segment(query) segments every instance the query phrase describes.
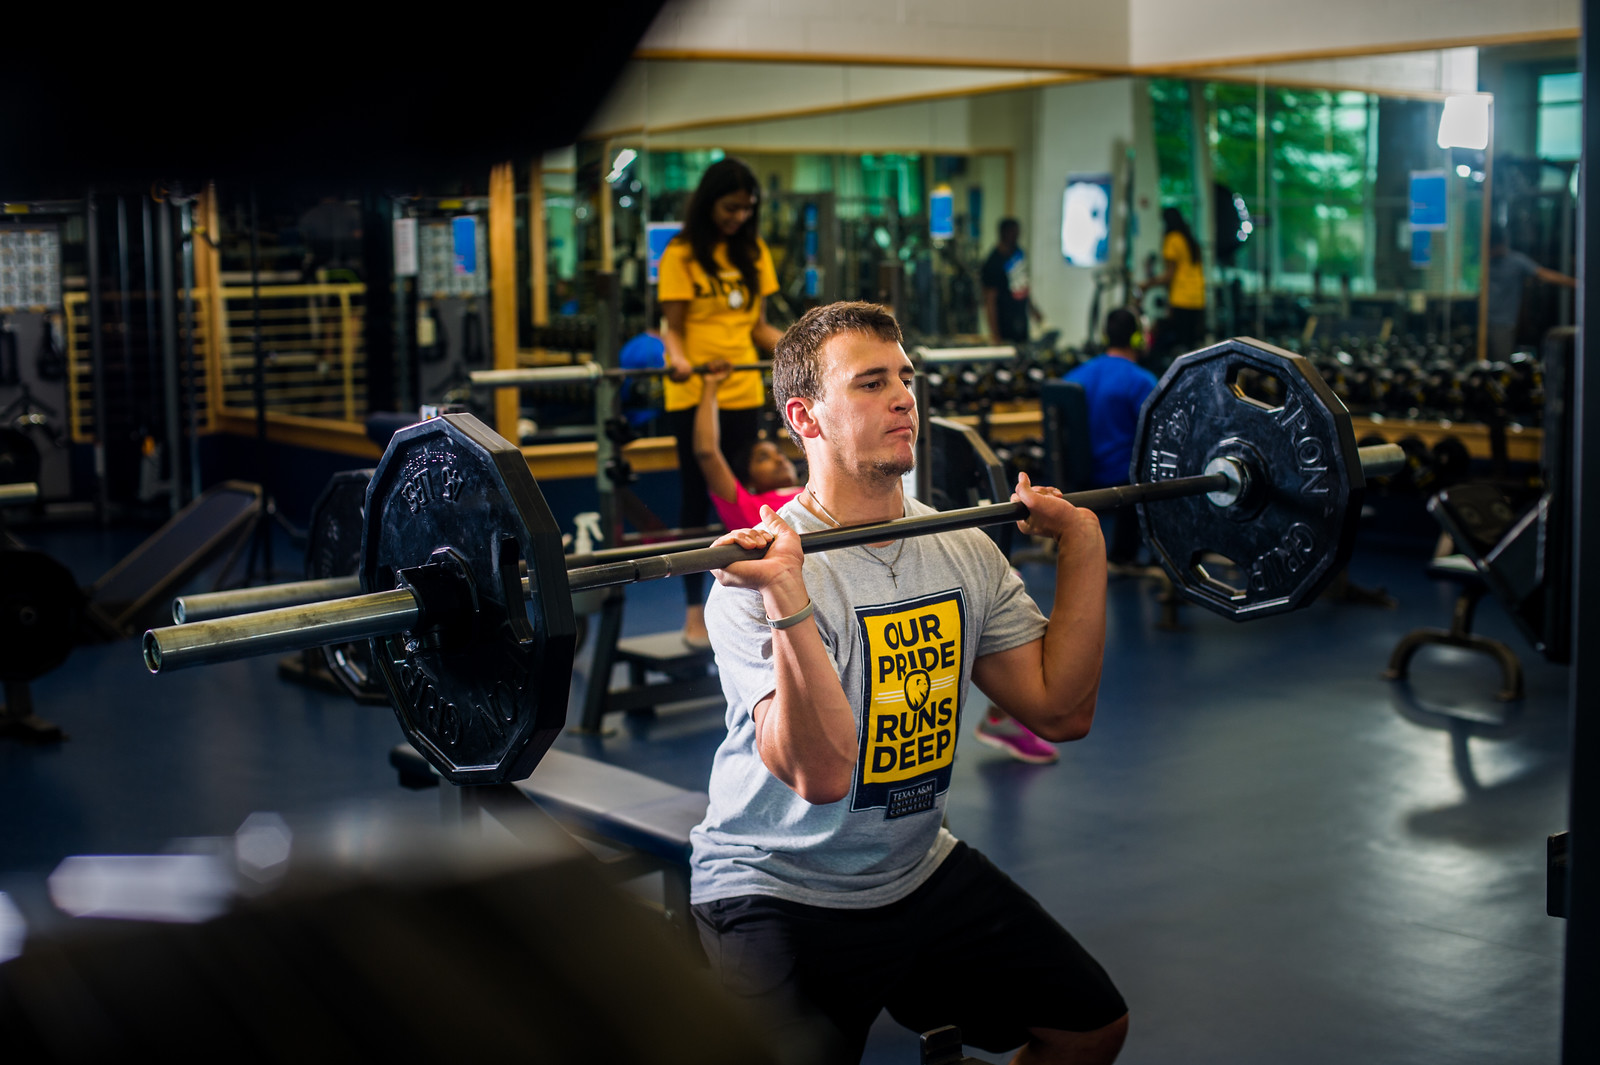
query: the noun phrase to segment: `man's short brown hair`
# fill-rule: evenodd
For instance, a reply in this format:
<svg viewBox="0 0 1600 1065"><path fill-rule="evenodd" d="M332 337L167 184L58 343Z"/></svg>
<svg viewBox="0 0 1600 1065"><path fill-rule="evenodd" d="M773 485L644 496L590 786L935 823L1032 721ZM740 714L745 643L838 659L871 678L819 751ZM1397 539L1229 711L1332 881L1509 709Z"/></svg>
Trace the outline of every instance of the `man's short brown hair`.
<svg viewBox="0 0 1600 1065"><path fill-rule="evenodd" d="M792 431L786 412L787 400L796 397L814 400L821 398L823 386L821 367L821 351L828 341L841 333L858 333L896 344L903 344L903 335L893 315L886 307L867 301L833 303L813 308L792 325L777 343L773 354L772 389L777 411Z"/></svg>

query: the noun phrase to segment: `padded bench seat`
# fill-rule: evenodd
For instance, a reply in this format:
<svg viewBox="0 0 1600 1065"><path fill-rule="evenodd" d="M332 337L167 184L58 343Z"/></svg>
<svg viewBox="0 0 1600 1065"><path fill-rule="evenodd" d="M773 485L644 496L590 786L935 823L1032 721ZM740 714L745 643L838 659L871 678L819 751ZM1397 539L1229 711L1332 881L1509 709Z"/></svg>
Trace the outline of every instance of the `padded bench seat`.
<svg viewBox="0 0 1600 1065"><path fill-rule="evenodd" d="M533 775L513 786L575 832L635 850L668 864L687 867L690 853L689 831L704 818L709 795L684 789L627 769L553 749L544 755ZM436 770L410 744L400 744L391 751L389 761L400 773L402 783L415 787L427 781L438 782Z"/></svg>

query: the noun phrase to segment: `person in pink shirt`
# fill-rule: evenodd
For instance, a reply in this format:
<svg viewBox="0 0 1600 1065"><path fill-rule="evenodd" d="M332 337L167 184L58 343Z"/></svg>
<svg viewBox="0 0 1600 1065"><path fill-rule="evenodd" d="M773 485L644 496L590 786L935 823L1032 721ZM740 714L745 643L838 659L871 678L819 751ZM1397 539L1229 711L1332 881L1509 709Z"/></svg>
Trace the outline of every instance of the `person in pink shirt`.
<svg viewBox="0 0 1600 1065"><path fill-rule="evenodd" d="M716 368L707 370L694 422L694 454L706 482L709 495L721 521L729 529L753 528L761 524L760 508L765 504L776 510L801 491L795 466L774 440L758 438L733 457L745 469L737 471L721 451L716 386L730 374L723 364L711 364Z"/></svg>

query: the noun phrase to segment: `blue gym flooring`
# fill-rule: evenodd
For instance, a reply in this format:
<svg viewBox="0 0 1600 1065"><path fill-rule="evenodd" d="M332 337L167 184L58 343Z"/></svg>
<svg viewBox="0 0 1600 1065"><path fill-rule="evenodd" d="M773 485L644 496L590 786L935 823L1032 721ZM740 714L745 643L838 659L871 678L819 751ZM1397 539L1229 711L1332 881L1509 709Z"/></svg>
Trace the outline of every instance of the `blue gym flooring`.
<svg viewBox="0 0 1600 1065"><path fill-rule="evenodd" d="M1108 968L1132 1007L1125 1063L1549 1063L1558 1059L1564 922L1545 916L1545 836L1565 827L1568 768L1567 674L1532 651L1493 602L1480 607L1477 630L1510 642L1526 667L1526 699L1506 707L1493 701L1499 674L1488 659L1434 648L1418 655L1409 686L1379 679L1392 644L1417 625L1448 627L1455 589L1426 579L1421 556L1360 549L1350 570L1359 585L1383 586L1400 601L1397 610L1323 600L1294 615L1242 626L1185 606L1182 632L1159 631L1153 585L1133 578L1112 581L1106 665L1095 729L1051 767L1024 766L965 737L956 766L948 822L1044 902ZM78 647L64 666L33 684L36 712L66 728L71 740L53 748L0 743L0 887L32 921L51 923L43 877L67 855L156 853L175 838L229 835L255 810L296 816L438 810L438 793L402 791L385 757L401 736L390 712L280 681L272 658L151 677L142 668L137 641ZM651 721L611 716L606 738L561 737L558 747L702 790L723 724L720 707L670 710ZM23 527L18 535L64 560L86 584L137 541L139 533ZM678 583L631 587L624 632L635 634L675 627L682 618ZM916 1037L881 1019L865 1060L876 1065L917 1061ZM1030 588L1048 610L1052 572L1032 563L1023 569ZM301 560L280 540L277 580L295 578ZM589 647L575 676L569 721L577 722Z"/></svg>

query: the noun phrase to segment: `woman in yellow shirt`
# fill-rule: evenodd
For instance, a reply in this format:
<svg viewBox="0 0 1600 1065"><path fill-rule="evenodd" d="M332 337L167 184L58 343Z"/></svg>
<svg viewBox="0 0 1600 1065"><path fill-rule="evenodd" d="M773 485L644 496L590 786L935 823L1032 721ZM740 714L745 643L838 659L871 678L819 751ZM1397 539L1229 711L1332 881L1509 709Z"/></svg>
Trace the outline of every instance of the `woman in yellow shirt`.
<svg viewBox="0 0 1600 1065"><path fill-rule="evenodd" d="M703 526L709 515L709 492L694 453L694 422L704 380L694 369L717 361L734 365L758 361L758 348L770 352L782 334L765 321L765 298L779 289L770 252L758 235L760 186L753 172L742 162L728 156L708 168L690 200L683 229L666 248L659 265L658 299L665 322L663 335L666 363L672 374L665 386L666 428L676 438L681 487L680 526ZM717 386L721 445L725 457L748 452L756 437L765 396L761 373L732 373ZM704 575L694 574L684 577L686 600L685 642L694 648L710 647L704 623Z"/></svg>
<svg viewBox="0 0 1600 1065"><path fill-rule="evenodd" d="M1144 292L1157 287L1168 287L1168 313L1158 327L1155 346L1163 354L1183 354L1201 347L1205 333L1205 286L1200 247L1182 213L1175 206L1163 209L1164 235L1161 251L1167 269L1162 276L1151 279L1143 287Z"/></svg>

